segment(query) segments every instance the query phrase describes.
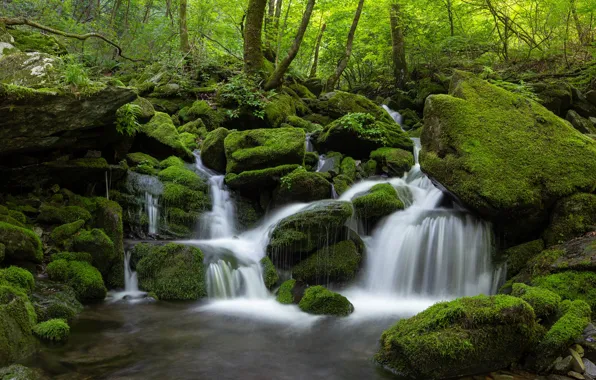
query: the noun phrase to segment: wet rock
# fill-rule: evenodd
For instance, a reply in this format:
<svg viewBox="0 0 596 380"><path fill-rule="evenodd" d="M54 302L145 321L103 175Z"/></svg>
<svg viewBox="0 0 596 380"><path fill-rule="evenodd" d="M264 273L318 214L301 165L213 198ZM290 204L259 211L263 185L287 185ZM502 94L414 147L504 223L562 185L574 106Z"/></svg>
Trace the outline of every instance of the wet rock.
<svg viewBox="0 0 596 380"><path fill-rule="evenodd" d="M587 134L592 134L596 133L596 129L593 124L590 120L581 116L574 110L569 110L566 116L566 120L570 122L575 129L582 133Z"/></svg>
<svg viewBox="0 0 596 380"><path fill-rule="evenodd" d="M596 366L593 362L586 358L583 358L582 360L585 368L584 375L591 378L596 378Z"/></svg>
<svg viewBox="0 0 596 380"><path fill-rule="evenodd" d="M552 371L559 374L565 374L571 370L572 366L572 361L573 359L571 355L568 356L564 358L560 357L558 357L553 364Z"/></svg>
<svg viewBox="0 0 596 380"><path fill-rule="evenodd" d="M338 293L330 291L322 286L314 286L306 289L303 296L298 305L301 310L310 314L320 315L347 316L354 311L354 307L347 298Z"/></svg>
<svg viewBox="0 0 596 380"><path fill-rule="evenodd" d="M577 372L573 371L569 371L567 374L570 378L579 380L583 380L586 378L583 375Z"/></svg>
<svg viewBox="0 0 596 380"><path fill-rule="evenodd" d="M584 373L585 371L585 366L581 357L578 352L572 349L569 350L572 358L571 365L572 370L579 373Z"/></svg>
<svg viewBox="0 0 596 380"><path fill-rule="evenodd" d="M19 364L14 364L7 367L0 368L0 379L5 380L44 380L49 378L45 376L41 370L37 369L32 369Z"/></svg>
<svg viewBox="0 0 596 380"><path fill-rule="evenodd" d="M579 356L583 358L585 353L584 349L581 345L577 344L574 344L571 348L579 354Z"/></svg>

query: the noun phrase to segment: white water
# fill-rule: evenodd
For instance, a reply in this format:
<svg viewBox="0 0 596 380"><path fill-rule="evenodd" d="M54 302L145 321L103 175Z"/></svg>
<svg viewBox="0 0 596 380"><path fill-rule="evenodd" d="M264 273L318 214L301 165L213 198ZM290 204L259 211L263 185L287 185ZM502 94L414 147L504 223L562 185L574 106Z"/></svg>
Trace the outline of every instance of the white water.
<svg viewBox="0 0 596 380"><path fill-rule="evenodd" d="M140 198L139 201L142 202L142 208L138 211L142 214L144 213L147 217L148 222L147 231L148 234L157 234L159 227L159 216L160 212L159 203L159 196L163 191L163 184L156 177L137 173L129 171L127 177L127 181L126 185L129 193L135 194Z"/></svg>
<svg viewBox="0 0 596 380"><path fill-rule="evenodd" d="M134 302L138 300L146 297L147 293L139 290L138 283L137 273L131 269L130 262L131 256L131 252L126 252L124 256L124 276L125 286L124 291L116 292L111 292L110 297L111 301L129 300Z"/></svg>
<svg viewBox="0 0 596 380"><path fill-rule="evenodd" d="M195 153L196 163L196 169L208 180L212 205L212 210L204 214L200 223L200 238L219 238L233 236L235 232L235 212L234 203L224 182L224 176L204 166L199 153Z"/></svg>
<svg viewBox="0 0 596 380"><path fill-rule="evenodd" d="M306 152L314 152L314 147L312 141L311 133L307 133L306 136L305 146Z"/></svg>
<svg viewBox="0 0 596 380"><path fill-rule="evenodd" d="M145 211L148 217L148 234L156 234L158 230L159 212L159 197L150 193L145 192Z"/></svg>
<svg viewBox="0 0 596 380"><path fill-rule="evenodd" d="M403 120L403 119L402 115L398 112L390 109L387 105L382 105L383 109L388 112L389 115L393 118L396 123L400 125L401 128Z"/></svg>

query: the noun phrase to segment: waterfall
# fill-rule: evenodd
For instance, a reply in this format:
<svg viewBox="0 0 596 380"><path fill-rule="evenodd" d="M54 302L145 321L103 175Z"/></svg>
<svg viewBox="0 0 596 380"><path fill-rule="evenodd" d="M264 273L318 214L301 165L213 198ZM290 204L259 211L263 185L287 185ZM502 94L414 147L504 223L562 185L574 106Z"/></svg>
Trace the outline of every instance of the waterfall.
<svg viewBox="0 0 596 380"><path fill-rule="evenodd" d="M306 135L305 146L306 152L314 152L314 146L313 146L311 133L307 133Z"/></svg>
<svg viewBox="0 0 596 380"><path fill-rule="evenodd" d="M159 197L148 192L145 192L145 211L148 218L148 234L157 234L158 228L159 213L159 209L158 205Z"/></svg>
<svg viewBox="0 0 596 380"><path fill-rule="evenodd" d="M235 232L235 212L234 203L224 182L224 176L204 166L198 152L195 153L196 163L196 169L208 180L212 205L212 210L203 215L200 225L200 236L203 238L220 238L233 236Z"/></svg>
<svg viewBox="0 0 596 380"><path fill-rule="evenodd" d="M110 297L109 297L112 301L129 300L134 302L143 299L147 297L147 293L139 290L138 284L138 280L136 271L133 271L130 264L131 253L127 251L124 256L124 282L125 286L124 291L114 292L110 292Z"/></svg>
<svg viewBox="0 0 596 380"><path fill-rule="evenodd" d="M264 284L261 267L256 263L248 266L244 266L234 269L230 263L220 259L216 262L210 263L207 269L206 279L208 296L211 298L229 299L243 296L249 298L258 298L262 299L267 298L268 292Z"/></svg>
<svg viewBox="0 0 596 380"><path fill-rule="evenodd" d="M137 196L137 201L139 205L138 211L139 215L137 217L141 220L143 219L143 215L146 216L147 224L147 234L152 235L157 234L159 230L159 219L160 214L159 201L159 196L163 191L163 185L159 180L159 179L153 176L141 174L135 172L129 171L127 177L126 187L128 192Z"/></svg>
<svg viewBox="0 0 596 380"><path fill-rule="evenodd" d="M394 120L398 125L402 126L403 121L403 117L399 112L392 110L386 105L381 105Z"/></svg>

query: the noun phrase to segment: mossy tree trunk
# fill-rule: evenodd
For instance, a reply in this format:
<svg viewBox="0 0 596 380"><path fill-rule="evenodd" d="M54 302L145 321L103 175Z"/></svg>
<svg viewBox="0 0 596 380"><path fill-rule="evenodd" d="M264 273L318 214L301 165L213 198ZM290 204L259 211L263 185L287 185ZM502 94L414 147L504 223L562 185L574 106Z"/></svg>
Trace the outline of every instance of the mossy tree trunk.
<svg viewBox="0 0 596 380"><path fill-rule="evenodd" d="M249 74L256 74L262 69L264 56L262 50L262 35L263 21L268 0L249 0L244 29L244 71Z"/></svg>
<svg viewBox="0 0 596 380"><path fill-rule="evenodd" d="M390 6L390 21L392 44L392 56L394 75L397 87L401 89L403 88L408 78L408 73L405 52L405 43L403 31L403 26L401 17L400 6L396 0Z"/></svg>
<svg viewBox="0 0 596 380"><path fill-rule="evenodd" d="M328 79L326 85L326 91L332 91L338 83L341 76L346 67L351 56L354 38L355 34L359 21L362 11L364 0L359 0L359 1L354 17L350 30L348 34L345 52L342 58L338 64L335 71Z"/></svg>
<svg viewBox="0 0 596 380"><path fill-rule="evenodd" d="M272 75L270 77L265 85L265 89L267 90L279 87L282 83L283 78L292 61L294 60L298 52L308 26L316 0L308 0L298 31L291 47L287 55L276 68Z"/></svg>
<svg viewBox="0 0 596 380"><path fill-rule="evenodd" d="M180 39L180 48L183 53L187 53L191 50L189 42L187 23L187 0L180 0L180 13L179 17Z"/></svg>
<svg viewBox="0 0 596 380"><path fill-rule="evenodd" d="M323 23L317 39L315 47L313 63L310 71L309 78L315 78L318 67L318 62L320 47L324 31L325 31L326 27L326 23Z"/></svg>

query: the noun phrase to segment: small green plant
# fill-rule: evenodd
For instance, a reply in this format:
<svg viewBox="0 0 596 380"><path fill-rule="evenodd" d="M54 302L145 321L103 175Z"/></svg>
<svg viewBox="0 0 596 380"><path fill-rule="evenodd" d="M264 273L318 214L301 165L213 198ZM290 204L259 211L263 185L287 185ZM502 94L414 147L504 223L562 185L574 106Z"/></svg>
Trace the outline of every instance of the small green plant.
<svg viewBox="0 0 596 380"><path fill-rule="evenodd" d="M77 62L73 56L69 56L65 59L64 72L64 79L67 85L69 85L77 89L83 89L87 87L91 84L86 68L82 64Z"/></svg>
<svg viewBox="0 0 596 380"><path fill-rule="evenodd" d="M230 78L229 81L221 86L220 95L226 103L237 106L236 109L226 111L228 117L233 119L238 117L241 110L248 110L256 117L263 119L265 115L264 108L276 92L272 91L264 91L260 88L258 78L241 73Z"/></svg>
<svg viewBox="0 0 596 380"><path fill-rule="evenodd" d="M387 141L384 133L382 129L377 127L375 117L367 113L350 113L337 121L341 128L352 130L360 137L386 145Z"/></svg>
<svg viewBox="0 0 596 380"><path fill-rule="evenodd" d="M117 116L116 127L118 133L129 136L133 136L139 131L140 125L137 120L137 118L141 111L141 107L134 104L130 103L124 105L117 110L116 115Z"/></svg>
<svg viewBox="0 0 596 380"><path fill-rule="evenodd" d="M33 332L40 338L49 341L58 342L62 342L68 339L70 332L70 327L64 319L52 319L47 321L39 323L33 328Z"/></svg>
<svg viewBox="0 0 596 380"><path fill-rule="evenodd" d="M282 177L280 181L281 183L281 187L285 187L287 190L291 190L294 177L299 174L307 172L307 171L304 167L300 166L290 173Z"/></svg>

